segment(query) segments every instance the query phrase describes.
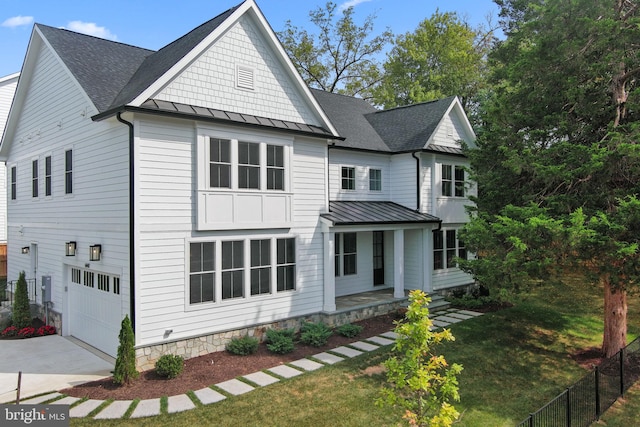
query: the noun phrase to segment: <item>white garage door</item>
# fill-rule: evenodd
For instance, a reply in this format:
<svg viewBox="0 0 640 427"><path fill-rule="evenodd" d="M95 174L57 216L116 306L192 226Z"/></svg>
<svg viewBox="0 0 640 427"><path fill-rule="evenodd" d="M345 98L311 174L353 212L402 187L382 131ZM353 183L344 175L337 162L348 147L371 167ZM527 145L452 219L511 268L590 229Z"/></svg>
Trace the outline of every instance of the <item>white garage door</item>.
<svg viewBox="0 0 640 427"><path fill-rule="evenodd" d="M70 267L71 282L69 286L70 298L69 315L70 325L70 334L79 339L114 357L117 357L118 337L122 317L120 287L120 277L90 270Z"/></svg>

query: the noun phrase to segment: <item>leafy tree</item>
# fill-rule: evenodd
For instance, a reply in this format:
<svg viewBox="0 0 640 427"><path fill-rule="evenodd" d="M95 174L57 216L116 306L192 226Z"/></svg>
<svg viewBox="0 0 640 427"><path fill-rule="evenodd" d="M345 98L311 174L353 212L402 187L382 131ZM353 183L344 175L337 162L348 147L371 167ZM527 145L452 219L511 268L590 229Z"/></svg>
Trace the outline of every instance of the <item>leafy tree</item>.
<svg viewBox="0 0 640 427"><path fill-rule="evenodd" d="M119 343L113 378L115 383L120 385L127 384L138 377L139 373L136 369L135 340L131 322L127 314L122 321L119 336Z"/></svg>
<svg viewBox="0 0 640 427"><path fill-rule="evenodd" d="M405 411L404 419L412 426L450 426L460 415L449 402L459 400L457 376L463 369L461 365L453 363L450 367L444 357L435 353L434 348L443 341L453 341L454 337L448 329L438 332L431 332L433 323L429 317L428 305L431 299L422 291L416 290L410 292L409 299L410 303L404 321L397 324L395 331L398 335L393 350L393 355L383 363L387 370L387 379L389 386L383 388L381 398L375 403L379 405L386 404L402 407Z"/></svg>
<svg viewBox="0 0 640 427"><path fill-rule="evenodd" d="M26 327L31 326L32 320L30 309L30 304L28 295L27 284L24 271L21 271L16 284L14 300L12 311L12 324L19 330Z"/></svg>
<svg viewBox="0 0 640 427"><path fill-rule="evenodd" d="M397 37L395 45L388 55L384 67L384 79L374 92L374 102L388 108L433 100L455 95L460 96L465 107L469 105L483 87L486 77L486 55L494 35L490 29L485 32L472 29L468 24L461 20L455 12L442 13L437 10L430 18L422 21L416 30Z"/></svg>
<svg viewBox="0 0 640 427"><path fill-rule="evenodd" d="M636 291L635 258L628 253L638 248L630 233L615 231L634 228L629 222L638 206L627 197L640 193L640 147L637 143L640 132L638 101L640 77L640 16L638 1L624 0L596 2L585 0L524 2L520 0L500 0L507 38L491 54L493 94L482 109L483 126L478 135L478 150L469 151L474 177L479 184L476 215L463 238L474 245L470 249L482 255L481 259L464 267L491 286L501 286L498 271L492 279L486 272L490 264L509 278L515 265L523 266L522 275L534 280L552 276L556 267L574 264L593 273L604 288L605 314L604 352L610 356L624 345L618 338L626 335L626 293ZM535 227L527 219L544 221L547 238L525 241L525 246L514 245L518 238L535 236ZM599 260L616 265L615 269L593 268ZM532 213L532 206L541 207L542 211ZM576 218L584 214L580 228ZM606 247L626 249L608 251ZM513 287L513 282L507 278L506 283Z"/></svg>
<svg viewBox="0 0 640 427"><path fill-rule="evenodd" d="M317 32L311 33L292 25L291 21L287 21L284 30L278 33L282 45L304 80L309 86L331 92L335 92L353 96L358 95L366 99L370 97L370 92L379 82L381 78L380 66L376 59L376 55L382 52L393 36L388 29L378 35L372 35L376 15L369 15L360 27L354 21L354 8L350 7L344 10L340 19L336 15L337 4L327 1L325 8L319 7L309 13L311 22L316 26Z"/></svg>

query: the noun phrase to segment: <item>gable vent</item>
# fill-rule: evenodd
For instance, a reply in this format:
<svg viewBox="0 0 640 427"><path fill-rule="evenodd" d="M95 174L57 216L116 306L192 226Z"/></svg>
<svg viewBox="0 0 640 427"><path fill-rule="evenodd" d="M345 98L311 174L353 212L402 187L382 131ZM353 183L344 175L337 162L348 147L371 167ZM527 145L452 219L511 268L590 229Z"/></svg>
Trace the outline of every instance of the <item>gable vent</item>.
<svg viewBox="0 0 640 427"><path fill-rule="evenodd" d="M255 90L254 81L254 70L250 68L241 66L237 66L237 87L246 89Z"/></svg>

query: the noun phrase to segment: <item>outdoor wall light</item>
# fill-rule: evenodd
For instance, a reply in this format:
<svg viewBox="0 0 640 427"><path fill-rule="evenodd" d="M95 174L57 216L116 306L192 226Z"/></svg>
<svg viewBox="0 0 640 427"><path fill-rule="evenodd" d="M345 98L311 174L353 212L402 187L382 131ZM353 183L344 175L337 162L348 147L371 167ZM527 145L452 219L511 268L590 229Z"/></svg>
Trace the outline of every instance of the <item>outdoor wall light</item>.
<svg viewBox="0 0 640 427"><path fill-rule="evenodd" d="M100 261L101 257L101 245L97 244L99 245L94 245L90 246L90 261Z"/></svg>
<svg viewBox="0 0 640 427"><path fill-rule="evenodd" d="M75 241L65 242L65 255L68 256L75 256L76 254L76 243Z"/></svg>
<svg viewBox="0 0 640 427"><path fill-rule="evenodd" d="M29 254L30 252L30 248L27 246L21 248L21 253L24 254Z"/></svg>

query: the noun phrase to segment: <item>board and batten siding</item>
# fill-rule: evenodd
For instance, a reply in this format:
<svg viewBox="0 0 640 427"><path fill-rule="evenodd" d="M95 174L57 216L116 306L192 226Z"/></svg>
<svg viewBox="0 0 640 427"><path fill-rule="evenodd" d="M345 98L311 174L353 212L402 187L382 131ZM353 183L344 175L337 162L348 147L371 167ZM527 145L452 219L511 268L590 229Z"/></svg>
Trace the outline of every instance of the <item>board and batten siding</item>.
<svg viewBox="0 0 640 427"><path fill-rule="evenodd" d="M293 83L290 75L276 52L267 43L251 16L244 15L216 41L202 55L156 96L157 99L276 119L319 125L320 123L298 88ZM237 67L245 67L253 72L254 89L236 87Z"/></svg>
<svg viewBox="0 0 640 427"><path fill-rule="evenodd" d="M106 270L121 276L121 316L129 313L128 174L128 145L127 128L113 120L97 123L90 119L92 107L77 85L44 43L39 49L37 61L8 155L7 168L17 167L17 199L8 201L8 280L16 280L20 271L25 271L27 278L36 278L39 284L42 275L52 276L53 311L63 312L63 334L68 334L69 326L65 319L68 302L66 265L84 266L89 260L89 245L102 244L102 261L90 263L90 269L96 271ZM73 194L65 194L65 150L73 149ZM45 196L45 181L44 166L47 155L52 158L52 196ZM39 196L32 197L32 160L38 160L39 174ZM75 257L65 257L65 245L67 241L77 241L77 253ZM20 248L26 246L38 249L27 255L21 253Z"/></svg>
<svg viewBox="0 0 640 427"><path fill-rule="evenodd" d="M329 200L334 200L347 201L351 200L366 201L388 201L390 198L392 177L391 179L390 156L385 154L378 154L341 150L333 148L329 150ZM355 170L355 190L343 190L341 179L342 167L353 167ZM369 169L381 169L382 187L381 191L371 191L369 188Z"/></svg>
<svg viewBox="0 0 640 427"><path fill-rule="evenodd" d="M139 276L138 345L153 345L166 341L165 330L173 330L169 339L174 340L215 333L317 312L322 308L323 283L322 270L323 242L319 224L319 214L325 210L325 190L323 184L326 173L326 146L322 141L299 139L294 140L291 168L294 195L293 210L294 225L291 229L225 230L196 231L197 157L198 126L195 122L158 120L147 118L138 120L138 194L137 201L139 240L138 256ZM188 251L190 241L205 241L243 240L296 237L296 251L297 289L293 291L193 305L188 304Z"/></svg>

